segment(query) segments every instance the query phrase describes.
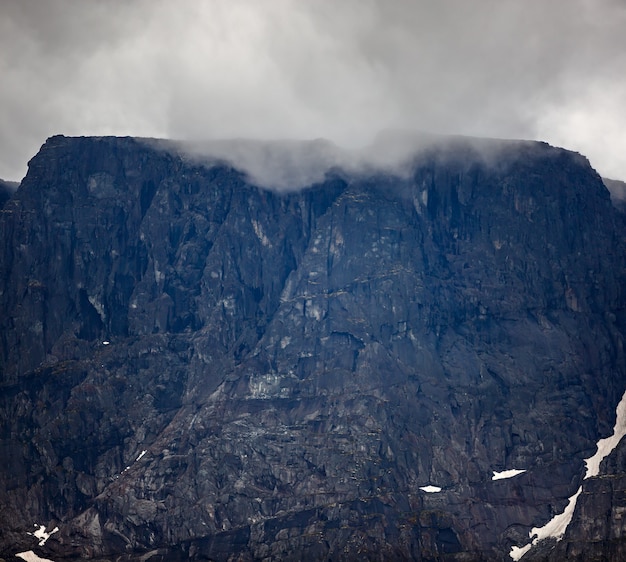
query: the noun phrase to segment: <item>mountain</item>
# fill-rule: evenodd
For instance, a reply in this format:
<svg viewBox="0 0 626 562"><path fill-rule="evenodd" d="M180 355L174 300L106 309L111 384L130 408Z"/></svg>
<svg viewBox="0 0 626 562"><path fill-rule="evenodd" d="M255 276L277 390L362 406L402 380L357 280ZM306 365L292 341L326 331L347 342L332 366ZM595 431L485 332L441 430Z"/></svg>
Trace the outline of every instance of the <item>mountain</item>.
<svg viewBox="0 0 626 562"><path fill-rule="evenodd" d="M616 409L625 390L626 271L624 223L600 177L581 155L542 143L459 138L432 138L404 154L401 166L346 164L327 143L263 146L254 163L271 167L316 149L315 172L270 190L223 155L203 159L181 144L133 138L50 137L30 163L27 176L0 213L0 459L0 555L8 558L29 550L49 559L148 560L512 560L511 553L531 542L530 531L551 521L581 489L563 540L548 539L528 548L522 560L619 559L626 554L622 517L626 486L624 445L612 446L597 475L585 480L585 462L616 426Z"/></svg>

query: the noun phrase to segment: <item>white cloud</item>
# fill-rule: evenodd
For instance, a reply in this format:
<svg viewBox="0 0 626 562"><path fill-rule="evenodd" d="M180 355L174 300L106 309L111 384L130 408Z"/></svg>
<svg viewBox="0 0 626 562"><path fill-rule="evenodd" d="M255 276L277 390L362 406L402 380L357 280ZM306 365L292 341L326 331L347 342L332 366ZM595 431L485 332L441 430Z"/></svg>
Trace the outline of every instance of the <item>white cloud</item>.
<svg viewBox="0 0 626 562"><path fill-rule="evenodd" d="M549 139L554 144L563 145L589 156L592 164L606 177L626 180L626 131L623 113L626 106L626 83L611 84L611 80L608 78L601 82L577 85L574 95L570 96L560 104L549 104L536 119L536 129L538 136Z"/></svg>
<svg viewBox="0 0 626 562"><path fill-rule="evenodd" d="M342 145L363 146L381 129L395 127L487 136L538 138L586 152L603 173L626 179L626 165L623 161L626 74L625 45L626 5L616 0L555 0L551 2L504 0L417 2L406 0L271 0L219 0L168 2L164 0L107 3L60 0L5 0L0 7L0 70L4 79L0 94L0 176L15 180L46 137L52 134L108 134L202 138L328 138Z"/></svg>

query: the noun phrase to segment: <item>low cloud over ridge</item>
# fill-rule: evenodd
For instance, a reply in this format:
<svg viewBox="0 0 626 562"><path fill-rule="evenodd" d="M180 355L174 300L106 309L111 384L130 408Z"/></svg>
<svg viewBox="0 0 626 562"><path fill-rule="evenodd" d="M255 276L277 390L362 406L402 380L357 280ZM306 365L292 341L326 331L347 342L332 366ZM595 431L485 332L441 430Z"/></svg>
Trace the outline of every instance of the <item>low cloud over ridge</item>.
<svg viewBox="0 0 626 562"><path fill-rule="evenodd" d="M20 179L28 161L46 137L59 133L71 135L120 135L179 138L190 140L229 138L271 139L288 138L327 138L342 146L358 148L368 145L380 129L403 128L481 136L540 139L585 153L604 176L626 178L626 36L626 5L619 0L555 0L551 2L504 0L444 0L437 2L398 0L272 0L220 0L172 3L162 0L125 2L6 0L0 5L0 65L4 79L0 94L0 177Z"/></svg>
<svg viewBox="0 0 626 562"><path fill-rule="evenodd" d="M142 139L149 145L159 149L173 152L194 163L210 166L222 161L246 174L249 180L260 187L280 191L298 190L323 181L329 173L347 174L354 176L382 173L394 175L401 178L409 178L414 171L416 163L420 158L463 159L470 165L480 161L489 166L501 164L512 156L517 157L520 148L536 149L541 143L524 141L468 137L456 135L442 135L406 130L387 130L378 134L372 143L364 147L356 148L341 147L327 140L319 139L306 141L296 140L267 141L244 139L210 140L206 141L178 141L158 139Z"/></svg>

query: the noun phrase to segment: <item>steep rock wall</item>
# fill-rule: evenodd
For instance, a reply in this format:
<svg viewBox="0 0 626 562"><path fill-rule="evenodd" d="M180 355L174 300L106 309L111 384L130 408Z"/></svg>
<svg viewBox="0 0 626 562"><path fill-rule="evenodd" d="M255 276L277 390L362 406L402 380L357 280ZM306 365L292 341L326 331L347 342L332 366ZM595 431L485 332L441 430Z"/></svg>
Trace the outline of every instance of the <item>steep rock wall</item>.
<svg viewBox="0 0 626 562"><path fill-rule="evenodd" d="M148 553L164 559L330 559L506 560L511 546L526 542L529 531L562 510L583 477L583 459L592 455L597 439L612 432L616 405L626 386L623 340L625 318L623 226L600 179L582 156L542 144L462 141L423 149L414 159L409 177L329 171L324 182L285 194L252 186L244 174L223 163L204 167L156 143L133 139L52 137L33 160L17 194L5 205L0 220L0 335L2 454L0 501L4 518L1 553L33 547L32 523L56 525L60 528L39 550L48 557L139 557ZM492 482L492 470L526 469L515 478Z"/></svg>

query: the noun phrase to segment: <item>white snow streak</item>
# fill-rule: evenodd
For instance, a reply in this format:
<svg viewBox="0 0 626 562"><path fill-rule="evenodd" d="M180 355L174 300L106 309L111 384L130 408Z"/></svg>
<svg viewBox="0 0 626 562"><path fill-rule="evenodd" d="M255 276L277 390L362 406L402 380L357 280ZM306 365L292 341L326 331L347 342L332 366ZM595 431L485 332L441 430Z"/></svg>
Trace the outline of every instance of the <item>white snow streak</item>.
<svg viewBox="0 0 626 562"><path fill-rule="evenodd" d="M613 435L607 438L600 439L597 444L598 449L595 455L585 460L586 468L586 472L585 479L599 475L600 462L611 453L626 433L626 392L617 406L616 415L616 422L613 431Z"/></svg>
<svg viewBox="0 0 626 562"><path fill-rule="evenodd" d="M553 537L559 540L563 537L567 527L571 521L578 498L582 490L582 485L574 495L569 498L569 501L563 513L555 516L545 525L539 528L533 528L531 531L531 536L536 535L537 538L533 541L533 545L538 541L546 538Z"/></svg>
<svg viewBox="0 0 626 562"><path fill-rule="evenodd" d="M147 452L147 450L143 450L137 457L135 461L133 462L136 462L140 460ZM122 474L129 470L130 469L132 465L129 465L125 467L125 469L119 474Z"/></svg>
<svg viewBox="0 0 626 562"><path fill-rule="evenodd" d="M575 494L570 497L564 512L553 517L547 524L540 528L533 528L528 535L533 539L530 543L521 548L516 546L512 547L510 554L511 558L517 562L535 545L541 540L552 537L558 541L562 539L573 515L578 498L582 491L581 485ZM597 450L596 454L585 460L586 472L584 479L598 476L601 461L612 452L626 433L626 391L616 409L616 421L612 435L597 442Z"/></svg>
<svg viewBox="0 0 626 562"><path fill-rule="evenodd" d="M534 543L531 542L526 545L522 547L513 546L511 549L510 556L514 561L518 561L530 550Z"/></svg>
<svg viewBox="0 0 626 562"><path fill-rule="evenodd" d="M493 471L492 481L503 479L508 479L523 473L527 470L513 469L502 471L501 472Z"/></svg>
<svg viewBox="0 0 626 562"><path fill-rule="evenodd" d="M533 538L532 542L522 548L514 546L511 550L510 555L513 560L518 561L526 554L531 547L535 545L540 541L551 537L559 541L562 539L568 526L571 521L578 498L582 490L582 485L574 495L569 498L569 501L563 513L559 514L554 517L545 525L539 528L533 528L528 535Z"/></svg>

